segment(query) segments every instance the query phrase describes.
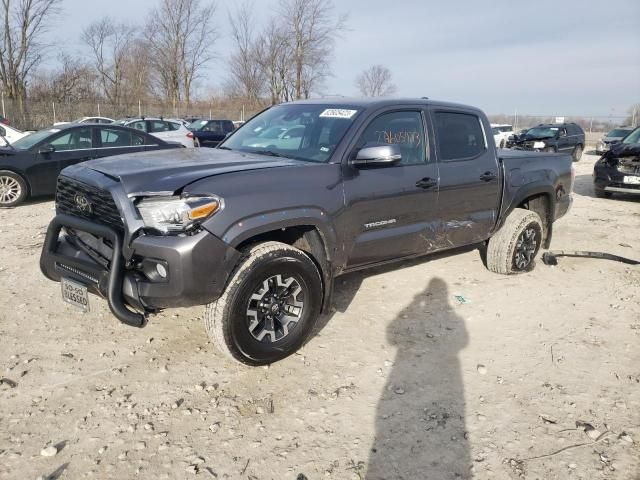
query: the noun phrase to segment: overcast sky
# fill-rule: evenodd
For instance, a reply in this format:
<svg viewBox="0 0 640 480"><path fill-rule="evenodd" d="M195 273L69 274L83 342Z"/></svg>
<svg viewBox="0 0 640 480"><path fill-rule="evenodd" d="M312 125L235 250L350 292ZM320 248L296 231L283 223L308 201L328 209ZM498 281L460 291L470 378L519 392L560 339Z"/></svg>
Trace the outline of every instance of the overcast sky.
<svg viewBox="0 0 640 480"><path fill-rule="evenodd" d="M353 95L357 93L354 83L357 73L374 64L382 64L391 69L400 96L422 96L471 104L482 108L488 113L563 115L622 116L631 104L640 102L640 0L577 1L531 0L526 1L498 0L481 2L474 0L343 0L335 2L337 13L347 13L349 29L338 42L332 64L333 75L326 83L326 94ZM81 31L94 20L106 15L131 23L142 22L156 0L64 0L62 14L49 35L60 47L88 55L79 40ZM216 47L222 57L210 66L202 83L202 88L222 86L226 69L224 59L232 46L227 25L227 12L236 2L219 0L216 23L221 35ZM256 17L265 19L278 0L255 0Z"/></svg>

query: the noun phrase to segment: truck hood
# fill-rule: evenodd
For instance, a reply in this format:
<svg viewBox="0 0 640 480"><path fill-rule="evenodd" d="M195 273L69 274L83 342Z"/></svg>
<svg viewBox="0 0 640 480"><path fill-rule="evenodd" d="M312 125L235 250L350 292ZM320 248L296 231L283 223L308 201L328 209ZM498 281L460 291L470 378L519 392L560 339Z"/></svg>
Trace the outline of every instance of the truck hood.
<svg viewBox="0 0 640 480"><path fill-rule="evenodd" d="M111 178L119 180L129 195L152 192L176 192L192 182L211 176L234 172L290 166L305 166L307 162L227 150L204 148L194 149L173 149L115 156L83 163L82 166L103 174Z"/></svg>

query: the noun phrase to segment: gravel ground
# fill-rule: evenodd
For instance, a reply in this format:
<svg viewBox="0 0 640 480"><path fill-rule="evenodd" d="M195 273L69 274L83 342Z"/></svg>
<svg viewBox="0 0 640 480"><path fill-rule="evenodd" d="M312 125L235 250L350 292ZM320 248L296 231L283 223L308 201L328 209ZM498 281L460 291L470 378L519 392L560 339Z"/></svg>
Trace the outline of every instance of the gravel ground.
<svg viewBox="0 0 640 480"><path fill-rule="evenodd" d="M54 212L51 200L0 212L0 478L119 478L344 479L486 479L639 479L640 467L640 268L604 260L562 258L557 268L539 264L531 274L505 277L485 271L476 250L344 276L338 279L334 313L300 353L268 368L246 368L227 361L209 345L202 322L203 308L168 311L152 318L148 326L140 330L121 325L110 315L105 302L92 296L91 313L84 314L61 302L59 285L45 279L38 270L38 259L45 229ZM595 199L589 185L595 156L585 155L579 164L574 207L556 226L553 248L610 252L640 258L640 198Z"/></svg>

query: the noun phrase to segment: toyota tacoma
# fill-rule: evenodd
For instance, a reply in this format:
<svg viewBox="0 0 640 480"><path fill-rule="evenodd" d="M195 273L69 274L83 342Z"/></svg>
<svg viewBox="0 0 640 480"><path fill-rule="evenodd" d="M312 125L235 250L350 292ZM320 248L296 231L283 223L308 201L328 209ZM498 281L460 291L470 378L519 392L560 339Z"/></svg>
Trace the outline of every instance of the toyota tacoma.
<svg viewBox="0 0 640 480"><path fill-rule="evenodd" d="M478 246L488 269L508 275L531 270L540 247L549 248L554 222L570 209L574 176L571 154L497 150L487 116L477 108L425 99L410 100L306 100L268 107L226 138L216 149L190 149L122 155L66 167L57 180L56 215L49 225L40 260L42 271L48 278L61 283L63 300L88 311L91 292L105 298L114 316L131 326L144 327L149 315L166 308L206 305L205 327L214 344L233 359L251 365L269 364L295 352L311 334L319 316L330 309L335 277L351 271L464 246ZM262 132L276 127L301 133L285 142L267 142Z"/></svg>

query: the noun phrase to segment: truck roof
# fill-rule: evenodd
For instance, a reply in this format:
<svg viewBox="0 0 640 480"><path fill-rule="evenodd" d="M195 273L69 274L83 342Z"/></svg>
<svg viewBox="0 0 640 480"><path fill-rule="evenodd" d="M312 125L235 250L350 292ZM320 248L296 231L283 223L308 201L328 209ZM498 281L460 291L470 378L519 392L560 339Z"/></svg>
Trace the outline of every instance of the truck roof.
<svg viewBox="0 0 640 480"><path fill-rule="evenodd" d="M327 105L341 105L365 108L376 108L399 105L413 105L420 104L441 107L462 108L479 112L482 111L475 107L458 103L433 100L426 97L416 98L370 97L351 97L331 96L327 97L317 98L288 102L285 104L304 104Z"/></svg>

